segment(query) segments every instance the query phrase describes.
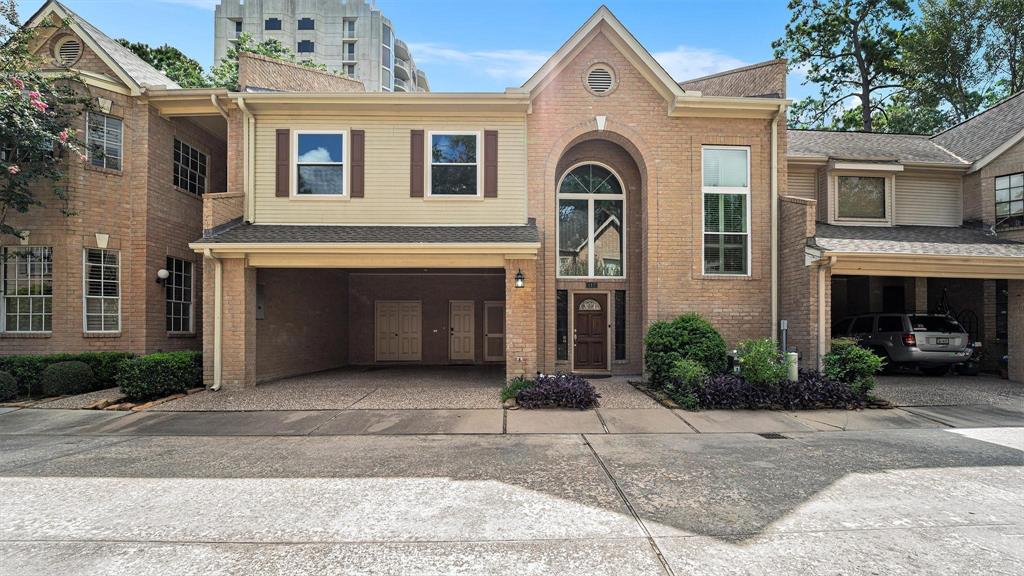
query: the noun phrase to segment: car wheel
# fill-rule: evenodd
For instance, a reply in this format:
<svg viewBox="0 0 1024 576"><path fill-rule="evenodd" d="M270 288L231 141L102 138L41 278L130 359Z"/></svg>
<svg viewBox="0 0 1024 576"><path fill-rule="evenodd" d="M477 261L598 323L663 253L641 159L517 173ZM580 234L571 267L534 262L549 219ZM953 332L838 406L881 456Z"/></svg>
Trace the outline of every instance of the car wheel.
<svg viewBox="0 0 1024 576"><path fill-rule="evenodd" d="M946 375L949 372L950 368L947 364L947 366L938 366L922 367L921 372L927 376L938 377Z"/></svg>

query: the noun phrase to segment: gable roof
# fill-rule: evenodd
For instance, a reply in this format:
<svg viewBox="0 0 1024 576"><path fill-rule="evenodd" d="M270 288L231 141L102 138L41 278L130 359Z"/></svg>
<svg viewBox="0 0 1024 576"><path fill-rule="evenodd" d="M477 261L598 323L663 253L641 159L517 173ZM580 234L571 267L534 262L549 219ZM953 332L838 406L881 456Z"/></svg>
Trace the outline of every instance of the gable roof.
<svg viewBox="0 0 1024 576"><path fill-rule="evenodd" d="M883 161L907 163L942 164L964 167L969 164L934 143L928 136L918 135L789 129L787 155L791 158L821 158L839 160Z"/></svg>
<svg viewBox="0 0 1024 576"><path fill-rule="evenodd" d="M787 60L783 59L776 59L679 82L680 87L688 91L697 91L709 96L758 97L785 98L786 90Z"/></svg>
<svg viewBox="0 0 1024 576"><path fill-rule="evenodd" d="M668 100L686 93L672 78L669 74L620 22L605 5L601 5L589 19L525 82L519 90L533 93L546 84L546 80L568 62L587 45L594 35L603 32L616 47L659 92Z"/></svg>
<svg viewBox="0 0 1024 576"><path fill-rule="evenodd" d="M1003 150L1024 138L1024 90L1003 100L977 115L932 137L935 142L968 161L978 163L972 168L977 169L988 162L981 162L994 152Z"/></svg>
<svg viewBox="0 0 1024 576"><path fill-rule="evenodd" d="M32 17L27 20L26 25L38 25L55 13L60 19L69 19L71 29L110 67L124 84L129 87L134 95L139 95L146 86L162 86L168 88L180 88L179 85L127 48L121 45L73 11L57 0L48 0Z"/></svg>

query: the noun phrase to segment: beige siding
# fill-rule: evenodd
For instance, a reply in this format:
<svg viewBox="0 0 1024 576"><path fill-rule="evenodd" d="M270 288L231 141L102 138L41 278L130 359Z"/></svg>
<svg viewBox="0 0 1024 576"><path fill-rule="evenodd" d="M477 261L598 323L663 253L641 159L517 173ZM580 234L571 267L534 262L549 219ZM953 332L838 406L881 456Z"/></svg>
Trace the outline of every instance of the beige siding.
<svg viewBox="0 0 1024 576"><path fill-rule="evenodd" d="M817 206L817 217L818 221L826 222L829 221L829 208L830 202L828 170L823 167L816 169L816 174Z"/></svg>
<svg viewBox="0 0 1024 576"><path fill-rule="evenodd" d="M939 175L919 173L905 173L896 175L895 184L895 225L959 226L962 222L962 214L963 206L960 175Z"/></svg>
<svg viewBox="0 0 1024 576"><path fill-rule="evenodd" d="M816 193L817 175L814 169L804 170L790 169L788 176L788 195L814 200L816 199Z"/></svg>
<svg viewBox="0 0 1024 576"><path fill-rule="evenodd" d="M467 118L432 116L302 116L257 116L254 194L254 219L256 223L322 224L521 224L526 222L526 117L504 116ZM361 129L365 131L365 197L353 199L292 199L275 197L275 131L282 128L297 130ZM499 131L498 197L464 199L410 198L410 131L415 129L430 131L454 130L481 131L486 129ZM483 161L482 134L478 160Z"/></svg>

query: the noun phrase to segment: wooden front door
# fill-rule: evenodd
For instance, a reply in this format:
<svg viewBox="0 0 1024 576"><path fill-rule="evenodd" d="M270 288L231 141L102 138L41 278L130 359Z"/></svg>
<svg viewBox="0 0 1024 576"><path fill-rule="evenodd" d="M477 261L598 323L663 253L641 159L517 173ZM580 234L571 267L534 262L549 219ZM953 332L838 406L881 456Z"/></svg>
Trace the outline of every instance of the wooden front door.
<svg viewBox="0 0 1024 576"><path fill-rule="evenodd" d="M574 340L573 369L581 371L594 370L607 370L608 329L607 294L594 294L580 293L574 295Z"/></svg>
<svg viewBox="0 0 1024 576"><path fill-rule="evenodd" d="M449 324L450 332L449 355L451 361L473 361L475 356L474 337L474 301L450 301L450 313Z"/></svg>

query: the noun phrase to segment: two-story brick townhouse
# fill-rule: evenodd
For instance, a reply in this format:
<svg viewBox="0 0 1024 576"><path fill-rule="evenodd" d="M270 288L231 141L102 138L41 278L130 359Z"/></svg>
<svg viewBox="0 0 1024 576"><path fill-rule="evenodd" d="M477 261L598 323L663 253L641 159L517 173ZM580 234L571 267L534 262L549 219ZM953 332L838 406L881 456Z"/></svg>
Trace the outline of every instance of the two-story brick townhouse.
<svg viewBox="0 0 1024 576"><path fill-rule="evenodd" d="M161 350L196 349L200 348L202 261L187 245L201 234L202 194L226 189L226 123L219 115L177 121L161 116L147 101L145 90L156 87L176 89L178 85L58 2L49 1L25 24L38 28L36 52L55 72L74 71L96 106L76 127L90 148L86 159L68 158L65 178L57 184L66 188L69 198L65 205L51 193L52 183L41 184L36 194L46 204L23 214L8 214L11 224L26 231L22 238L0 237L3 256L0 308L0 354L11 354L114 350L144 353ZM166 270L169 277L158 282L159 270Z"/></svg>

